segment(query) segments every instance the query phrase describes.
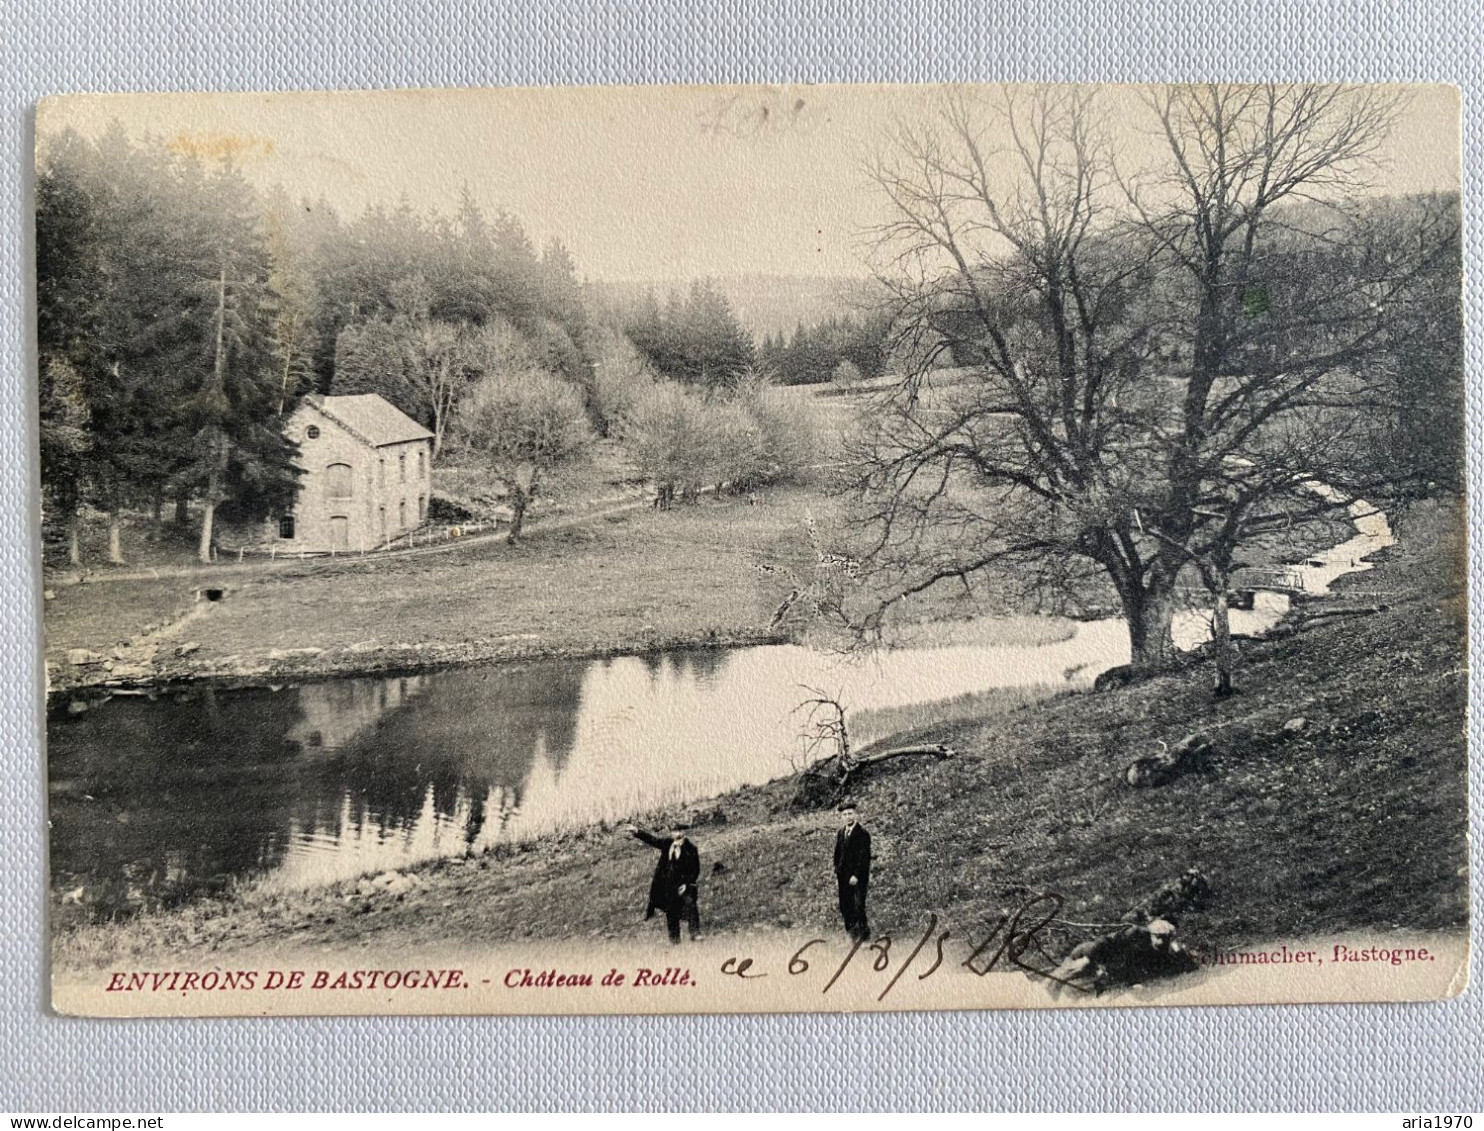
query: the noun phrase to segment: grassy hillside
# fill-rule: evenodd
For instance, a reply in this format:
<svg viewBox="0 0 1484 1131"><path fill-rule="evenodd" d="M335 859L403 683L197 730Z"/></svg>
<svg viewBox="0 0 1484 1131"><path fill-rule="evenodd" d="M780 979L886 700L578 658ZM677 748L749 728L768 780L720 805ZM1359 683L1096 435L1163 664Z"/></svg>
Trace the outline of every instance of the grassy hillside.
<svg viewBox="0 0 1484 1131"><path fill-rule="evenodd" d="M1213 703L1209 671L1200 665L1110 693L1073 695L986 718L949 722L918 734L958 751L949 761L892 761L852 791L876 840L871 916L878 932L913 933L928 910L965 930L1034 892L1062 893L1066 920L1108 922L1165 880L1195 866L1209 877L1210 907L1181 921L1181 935L1192 947L1229 947L1323 932L1461 927L1467 920L1464 602L1458 512L1424 508L1398 525L1402 541L1374 571L1348 579L1312 613L1385 607L1384 611L1293 624L1277 638L1244 645L1236 697ZM59 956L80 963L160 950L230 949L274 943L380 946L547 937L621 937L654 930L640 921L652 857L614 829L595 826L548 841L425 866L419 886L398 896L362 896L353 884L316 892L201 905L119 926L60 931ZM835 814L792 807L793 782L782 781L724 796L699 807L696 839L703 856L702 914L711 932L838 926L829 869ZM1158 788L1134 791L1122 779L1128 761L1196 730L1209 734L1215 749L1205 769ZM656 825L670 814L640 815Z"/></svg>
<svg viewBox="0 0 1484 1131"><path fill-rule="evenodd" d="M757 507L727 498L661 512L640 506L560 529L532 528L530 541L518 548L491 541L429 555L348 558L136 580L114 580L58 587L45 607L46 652L55 687L105 675L101 667L77 668L65 663L68 649L85 648L104 654L128 639L158 640L157 676L253 670L270 661L269 653L311 648L321 651L298 659L305 669L324 672L531 654L590 654L615 649L640 650L669 643L764 637L773 613L790 589L789 577L812 561L801 517L817 500L803 492L779 490ZM197 602L194 593L204 585L226 586L220 603ZM172 651L184 642L200 646L179 660Z"/></svg>

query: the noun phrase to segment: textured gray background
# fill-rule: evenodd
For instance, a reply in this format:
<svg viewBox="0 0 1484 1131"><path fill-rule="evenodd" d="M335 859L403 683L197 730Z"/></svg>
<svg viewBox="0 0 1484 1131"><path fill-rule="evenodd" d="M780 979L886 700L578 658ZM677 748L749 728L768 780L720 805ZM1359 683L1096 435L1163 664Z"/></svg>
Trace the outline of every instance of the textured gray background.
<svg viewBox="0 0 1484 1131"><path fill-rule="evenodd" d="M1484 167L1482 5L1393 2L1246 2L969 4L706 4L703 0L404 3L397 0L94 0L0 0L3 107L0 328L6 342L0 388L0 658L0 753L5 819L0 824L0 980L0 1109L18 1111L388 1108L1268 1108L1461 1110L1484 1107L1484 1000L1476 956L1473 991L1453 1003L1413 1006L777 1018L316 1020L95 1023L49 1016L44 1003L44 796L40 749L39 588L31 543L36 475L32 398L29 159L32 105L44 93L93 90L317 88L686 81L1338 79L1454 81L1465 87L1472 463L1478 488L1483 237L1477 206ZM1477 906L1483 787L1474 704L1474 893Z"/></svg>

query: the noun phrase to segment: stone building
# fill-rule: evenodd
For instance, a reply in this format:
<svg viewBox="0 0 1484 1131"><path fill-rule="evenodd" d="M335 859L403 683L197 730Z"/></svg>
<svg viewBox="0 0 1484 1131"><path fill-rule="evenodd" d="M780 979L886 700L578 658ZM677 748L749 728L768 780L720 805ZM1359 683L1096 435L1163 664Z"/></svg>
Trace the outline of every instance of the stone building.
<svg viewBox="0 0 1484 1131"><path fill-rule="evenodd" d="M297 500L291 512L277 517L268 534L281 553L371 550L424 523L431 491L432 433L377 394L343 396L308 396L299 404L286 423L285 434L300 445L298 464L303 470Z"/></svg>

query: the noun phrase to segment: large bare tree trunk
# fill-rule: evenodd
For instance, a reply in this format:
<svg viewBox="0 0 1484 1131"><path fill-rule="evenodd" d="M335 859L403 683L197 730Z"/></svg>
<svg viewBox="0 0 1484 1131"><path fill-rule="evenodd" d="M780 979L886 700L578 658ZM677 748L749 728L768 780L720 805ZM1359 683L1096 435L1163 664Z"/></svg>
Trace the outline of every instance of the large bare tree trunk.
<svg viewBox="0 0 1484 1131"><path fill-rule="evenodd" d="M1213 693L1220 698L1230 695L1233 690L1232 682L1234 659L1231 637L1227 585L1216 585L1213 607L1212 630L1216 663L1216 684Z"/></svg>
<svg viewBox="0 0 1484 1131"><path fill-rule="evenodd" d="M1230 567L1202 561L1199 565L1203 581L1212 595L1212 638L1216 668L1216 680L1213 692L1216 697L1226 697L1233 693L1233 676L1235 664L1235 651L1232 643L1229 611Z"/></svg>
<svg viewBox="0 0 1484 1131"><path fill-rule="evenodd" d="M198 554L199 561L206 565L211 562L215 507L218 503L221 478L226 460L226 439L224 435L213 437L212 465L205 494L203 516ZM224 391L225 361L225 259L220 266L218 289L218 301L213 378L214 388L220 394Z"/></svg>
<svg viewBox="0 0 1484 1131"><path fill-rule="evenodd" d="M1131 649L1131 664L1136 670L1151 671L1171 666L1177 656L1172 634L1172 625L1175 608L1175 593L1173 583L1158 578L1150 586L1124 602L1126 618L1129 626Z"/></svg>
<svg viewBox="0 0 1484 1131"><path fill-rule="evenodd" d="M108 530L108 548L107 559L110 564L120 565L125 564L121 546L121 525L118 512L115 510L109 513Z"/></svg>
<svg viewBox="0 0 1484 1131"><path fill-rule="evenodd" d="M212 561L211 552L214 525L215 495L217 484L217 477L213 473L208 486L208 492L203 511L200 539L198 549L198 558L201 563L208 564Z"/></svg>
<svg viewBox="0 0 1484 1131"><path fill-rule="evenodd" d="M293 361L296 359L291 345L286 348L276 415L282 416L286 407L288 391L290 387Z"/></svg>
<svg viewBox="0 0 1484 1131"><path fill-rule="evenodd" d="M522 536L525 513L528 505L528 499L524 491L517 489L511 493L510 504L512 512L511 527L508 536L508 540L511 545L518 544Z"/></svg>
<svg viewBox="0 0 1484 1131"><path fill-rule="evenodd" d="M213 458L215 462L207 481L205 493L200 538L198 549L198 560L204 564L213 561L212 551L214 532L215 508L221 500L221 481L226 469L226 441L224 437L218 437L215 442L216 452Z"/></svg>
<svg viewBox="0 0 1484 1131"><path fill-rule="evenodd" d="M179 526L185 526L189 519L188 510L189 490L183 487L175 493L174 523Z"/></svg>
<svg viewBox="0 0 1484 1131"><path fill-rule="evenodd" d="M436 461L440 455L446 427L448 412L452 405L446 404L435 396L433 406L433 436L431 456L431 461Z"/></svg>

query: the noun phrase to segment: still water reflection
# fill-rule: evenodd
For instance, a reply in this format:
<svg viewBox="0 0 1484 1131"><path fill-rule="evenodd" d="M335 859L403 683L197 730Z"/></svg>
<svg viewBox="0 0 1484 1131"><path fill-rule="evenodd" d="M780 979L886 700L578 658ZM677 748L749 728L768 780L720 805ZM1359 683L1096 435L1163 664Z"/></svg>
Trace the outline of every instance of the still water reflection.
<svg viewBox="0 0 1484 1131"><path fill-rule="evenodd" d="M799 746L801 684L825 688L853 707L872 707L854 717L858 743L901 720L890 710L1002 687L1059 690L1127 657L1127 638L1120 621L1081 624L1067 640L1051 644L904 649L853 660L787 645L578 661L555 660L457 669L397 678L347 678L273 690L197 691L156 700L118 698L73 719L55 712L48 731L54 885L101 917L175 903L244 881L290 887L309 885L632 813L663 804L697 799L787 773Z"/></svg>
<svg viewBox="0 0 1484 1131"><path fill-rule="evenodd" d="M1127 628L1120 619L1077 623L1063 640L900 649L848 659L789 645L475 667L397 678L348 678L274 690L198 691L155 701L119 698L71 719L59 703L48 725L53 884L64 900L103 918L176 903L238 883L299 887L334 880L707 796L788 773L800 747L798 707L807 686L828 690L850 708L857 745L912 725L901 709L1007 688L1044 695L1086 682L1130 657ZM1365 557L1394 543L1385 517L1360 500L1349 504L1356 536L1286 571L1291 586L1321 596L1340 575L1371 568ZM1289 607L1285 594L1259 591L1250 610L1231 610L1233 633L1256 633L1276 623ZM1210 637L1209 614L1189 610L1175 619L1175 643L1188 648ZM989 622L982 639L1015 639L1008 622ZM1340 501L1333 489L1314 483L1309 489Z"/></svg>

